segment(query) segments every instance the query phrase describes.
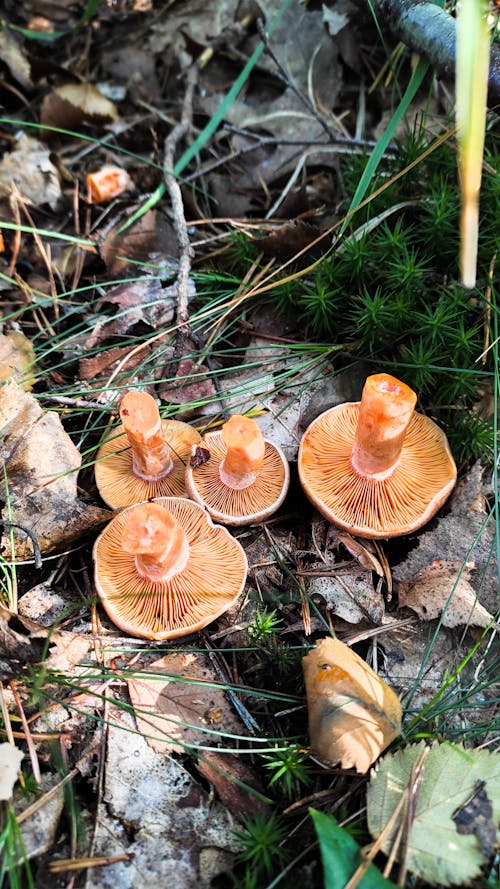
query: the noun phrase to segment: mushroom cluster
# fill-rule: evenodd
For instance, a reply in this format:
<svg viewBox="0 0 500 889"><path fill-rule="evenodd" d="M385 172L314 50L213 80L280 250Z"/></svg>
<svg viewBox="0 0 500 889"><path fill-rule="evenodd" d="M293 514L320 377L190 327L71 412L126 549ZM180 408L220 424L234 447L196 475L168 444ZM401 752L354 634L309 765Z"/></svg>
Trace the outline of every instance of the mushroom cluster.
<svg viewBox="0 0 500 889"><path fill-rule="evenodd" d="M329 521L361 537L384 538L408 534L430 520L447 498L456 481L456 467L444 433L431 419L415 411L416 395L407 385L385 372L367 377L360 402L349 402L329 409L314 420L305 432L299 449L298 466L300 480L308 497Z"/></svg>

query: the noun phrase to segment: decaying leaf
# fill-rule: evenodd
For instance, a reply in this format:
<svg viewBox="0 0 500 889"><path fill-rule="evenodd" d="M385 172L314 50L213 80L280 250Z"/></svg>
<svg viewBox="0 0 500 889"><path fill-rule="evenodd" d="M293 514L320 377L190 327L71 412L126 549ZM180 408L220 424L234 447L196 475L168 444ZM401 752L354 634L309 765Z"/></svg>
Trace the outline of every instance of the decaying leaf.
<svg viewBox="0 0 500 889"><path fill-rule="evenodd" d="M424 529L419 535L418 546L412 548L405 560L394 568L394 577L397 582L411 580L417 572L433 563L437 559L447 562L474 562L475 568L471 586L476 585L481 604L494 613L498 607L498 579L495 549L495 526L494 515L487 519L482 477L483 469L478 462L471 468L470 472L459 481L448 502L446 512L437 518L428 529Z"/></svg>
<svg viewBox="0 0 500 889"><path fill-rule="evenodd" d="M439 617L445 608L443 624L449 627L468 625L485 627L493 621L493 616L478 602L476 592L469 582L470 570L461 563L452 561L435 561L430 565L421 569L416 575L400 584L398 592L400 606L412 608L422 620L428 621Z"/></svg>
<svg viewBox="0 0 500 889"><path fill-rule="evenodd" d="M170 653L150 665L144 675L136 674L131 677L125 676L139 729L145 736L149 745L158 752L167 753L174 751L183 752L186 745L216 746L222 741L221 734L229 733L241 735L245 732L242 724L233 712L222 689L211 686L219 680L205 656L194 653ZM207 733L207 729L214 733Z"/></svg>
<svg viewBox="0 0 500 889"><path fill-rule="evenodd" d="M497 825L500 817L500 758L498 753L484 749L466 750L460 745L445 743L434 743L426 756L419 782L418 793L414 800L410 833L405 851L408 868L427 882L441 886L459 883L466 886L479 874L481 866L493 852L494 842L485 850L485 834L479 840L476 832L465 833L457 826L457 812L470 802L477 790L477 781L481 783L491 807L493 824ZM383 850L388 853L402 824L406 823L407 806L406 802L387 833L385 827L410 782L412 770L425 749L425 741L421 742L383 758L373 772L367 795L368 828L373 837L379 838L384 830Z"/></svg>
<svg viewBox="0 0 500 889"><path fill-rule="evenodd" d="M203 752L199 757L196 764L196 769L215 789L219 798L232 815L239 818L243 814L254 815L264 809L265 805L261 795L263 791L247 759L235 754L220 753L216 750Z"/></svg>
<svg viewBox="0 0 500 889"><path fill-rule="evenodd" d="M358 772L364 774L379 755L400 734L402 710L399 700L391 688L349 647L334 637L325 637L303 660L309 721L309 729L312 752L327 764L340 763L342 768L354 767Z"/></svg>
<svg viewBox="0 0 500 889"><path fill-rule="evenodd" d="M20 383L25 390L31 390L33 383L32 375L35 362L35 353L31 343L21 332L11 331L6 334L0 334L0 384L10 380Z"/></svg>
<svg viewBox="0 0 500 889"><path fill-rule="evenodd" d="M110 518L108 510L86 504L77 498L77 471L81 463L81 456L64 429L58 414L52 411L44 412L34 397L14 382L9 382L0 389L0 458L6 465L10 508L9 520L28 529L35 535L41 551L46 552L68 546L84 534L97 528ZM19 560L34 558L32 544L20 528L14 528L14 555ZM4 531L2 541L4 553L10 554L10 538Z"/></svg>
<svg viewBox="0 0 500 889"><path fill-rule="evenodd" d="M0 743L0 801L4 801L8 800L12 797L14 785L17 779L17 775L21 761L25 755L13 745L7 742Z"/></svg>
<svg viewBox="0 0 500 889"><path fill-rule="evenodd" d="M91 637L63 630L47 628L0 605L0 679L9 679L26 668L27 664L41 663L42 658L45 667L60 672L68 671L81 661L92 644ZM47 639L49 643L47 652Z"/></svg>
<svg viewBox="0 0 500 889"><path fill-rule="evenodd" d="M86 889L136 889L140 887L182 887L186 889L211 889L217 875L231 870L237 846L232 830L235 822L220 802L211 798L175 758L156 753L136 730L132 714L113 704L109 710L109 722L106 732L106 763L103 794L97 811L94 854L114 856L118 851L129 853L129 860L88 871Z"/></svg>
<svg viewBox="0 0 500 889"><path fill-rule="evenodd" d="M0 163L0 197L6 198L11 192L14 183L21 195L35 206L48 204L54 211L57 207L62 195L58 173L50 158L49 150L39 141L24 134L17 140L14 150L5 153Z"/></svg>
<svg viewBox="0 0 500 889"><path fill-rule="evenodd" d="M310 596L321 595L330 611L347 622L356 624L367 618L376 625L381 624L385 611L383 596L374 589L371 572L359 570L349 571L333 570L329 572L323 567L323 573L307 578L307 591ZM313 568L321 571L320 565L316 564Z"/></svg>
<svg viewBox="0 0 500 889"><path fill-rule="evenodd" d="M118 119L118 113L115 105L89 82L64 84L54 88L43 100L41 110L41 120L42 126L69 129L76 129L83 124L90 124L96 126L108 124Z"/></svg>
<svg viewBox="0 0 500 889"><path fill-rule="evenodd" d="M31 66L27 58L20 41L15 33L7 28L3 28L0 32L0 57L3 63L6 64L15 80L25 89L29 89L33 87L31 76Z"/></svg>

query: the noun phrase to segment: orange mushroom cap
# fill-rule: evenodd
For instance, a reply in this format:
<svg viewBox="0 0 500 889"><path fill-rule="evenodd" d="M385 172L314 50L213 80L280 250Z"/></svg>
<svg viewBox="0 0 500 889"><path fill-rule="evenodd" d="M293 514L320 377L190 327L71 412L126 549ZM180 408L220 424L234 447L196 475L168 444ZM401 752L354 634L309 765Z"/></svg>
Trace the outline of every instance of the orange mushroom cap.
<svg viewBox="0 0 500 889"><path fill-rule="evenodd" d="M160 498L155 501L132 506L119 513L106 527L97 539L93 550L96 589L109 618L123 631L142 638L162 640L184 636L201 629L232 606L244 588L248 566L244 550L225 528L213 524L205 510L197 504L184 498Z"/></svg>
<svg viewBox="0 0 500 889"><path fill-rule="evenodd" d="M116 509L149 499L162 496L186 496L184 476L185 466L189 461L192 446L201 441L201 436L193 427L180 421L161 419L157 405L153 397L145 392L130 390L123 398L120 405L120 417L123 422L109 432L98 450L95 471L96 484L102 498L111 508Z"/></svg>
<svg viewBox="0 0 500 889"><path fill-rule="evenodd" d="M129 188L131 184L131 180L129 175L125 169L111 165L105 165L97 171L88 174L86 178L86 183L89 199L93 203L98 203L113 199Z"/></svg>
<svg viewBox="0 0 500 889"><path fill-rule="evenodd" d="M308 497L328 520L358 536L376 538L398 536L412 532L430 520L447 498L456 481L456 468L445 434L433 421L413 410L417 398L410 388L392 376L382 373L367 378L360 403L346 403L330 409L315 419L304 433L299 449L298 468L301 483Z"/></svg>
<svg viewBox="0 0 500 889"><path fill-rule="evenodd" d="M219 431L209 432L202 438L202 445L209 453L209 459L201 463L196 460L196 447L193 448L193 458L186 467L185 478L188 495L207 509L212 518L225 524L240 525L262 520L276 511L284 500L289 486L289 465L280 447L264 439L256 421L243 416L235 415Z"/></svg>

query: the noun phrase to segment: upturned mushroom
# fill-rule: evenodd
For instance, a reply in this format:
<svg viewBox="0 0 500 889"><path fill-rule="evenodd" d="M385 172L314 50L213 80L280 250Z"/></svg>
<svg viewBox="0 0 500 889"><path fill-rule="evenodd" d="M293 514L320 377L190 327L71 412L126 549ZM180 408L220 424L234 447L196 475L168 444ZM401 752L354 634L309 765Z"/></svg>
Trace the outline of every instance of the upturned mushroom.
<svg viewBox="0 0 500 889"><path fill-rule="evenodd" d="M384 538L408 534L428 522L446 500L456 481L456 468L445 434L431 419L415 411L416 395L407 385L386 373L368 376L363 390L361 402L349 402L329 409L314 420L304 434L299 448L298 469L301 483L309 499L329 521L361 537Z"/></svg>
<svg viewBox="0 0 500 889"><path fill-rule="evenodd" d="M198 432L188 424L174 420L162 420L155 399L145 391L129 390L122 399L119 409L121 424L111 430L98 450L95 471L96 484L103 500L114 510L160 496L186 496L184 477L185 466L189 459L192 446L200 442L201 438Z"/></svg>
<svg viewBox="0 0 500 889"><path fill-rule="evenodd" d="M234 604L244 587L247 573L247 559L242 547L225 528L213 524L206 511L197 504L184 498L160 498L155 501L136 505L123 510L109 523L97 539L93 551L96 589L110 620L125 632L142 638L163 640L184 636L199 630L218 617Z"/></svg>
<svg viewBox="0 0 500 889"><path fill-rule="evenodd" d="M185 478L188 495L207 509L212 518L229 525L240 525L262 520L276 511L284 500L289 486L289 466L281 448L264 438L256 422L246 416L234 415L217 431L207 433L202 440L201 459L197 458L201 451L194 445L191 462L186 467Z"/></svg>

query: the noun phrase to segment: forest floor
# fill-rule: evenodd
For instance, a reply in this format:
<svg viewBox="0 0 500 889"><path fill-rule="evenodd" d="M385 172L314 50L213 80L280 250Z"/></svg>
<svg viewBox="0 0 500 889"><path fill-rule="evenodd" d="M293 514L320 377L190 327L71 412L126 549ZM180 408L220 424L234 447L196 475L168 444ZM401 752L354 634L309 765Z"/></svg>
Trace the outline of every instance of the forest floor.
<svg viewBox="0 0 500 889"><path fill-rule="evenodd" d="M0 841L3 854L0 887L150 889L379 886L500 885L495 841L500 805L498 603L499 502L495 467L498 378L497 322L499 183L498 121L489 117L484 161L477 287L468 291L458 283L459 201L453 128L453 90L349 0L315 3L120 0L112 4L33 1L18 7L8 0L0 38L0 215L1 223L0 446L4 478L0 605ZM165 420L187 422L203 436L237 414L253 418L267 440L280 447L291 467L288 494L275 514L228 528L249 562L245 589L200 630L163 641L117 628L97 591L92 553L95 540L116 514L97 488L98 448L117 424L120 401L128 390L149 391ZM457 484L444 505L423 527L395 536L352 533L329 522L305 496L297 468L300 441L314 419L332 406L359 401L367 375L386 371L417 391L417 409L446 431L458 470ZM320 639L333 636L345 643L338 662L327 664L335 723L308 724L302 660ZM121 192L100 196L91 178L107 164L120 169ZM327 731L330 763L317 751ZM318 685L307 687L310 709ZM369 768L392 742L376 770Z"/></svg>

